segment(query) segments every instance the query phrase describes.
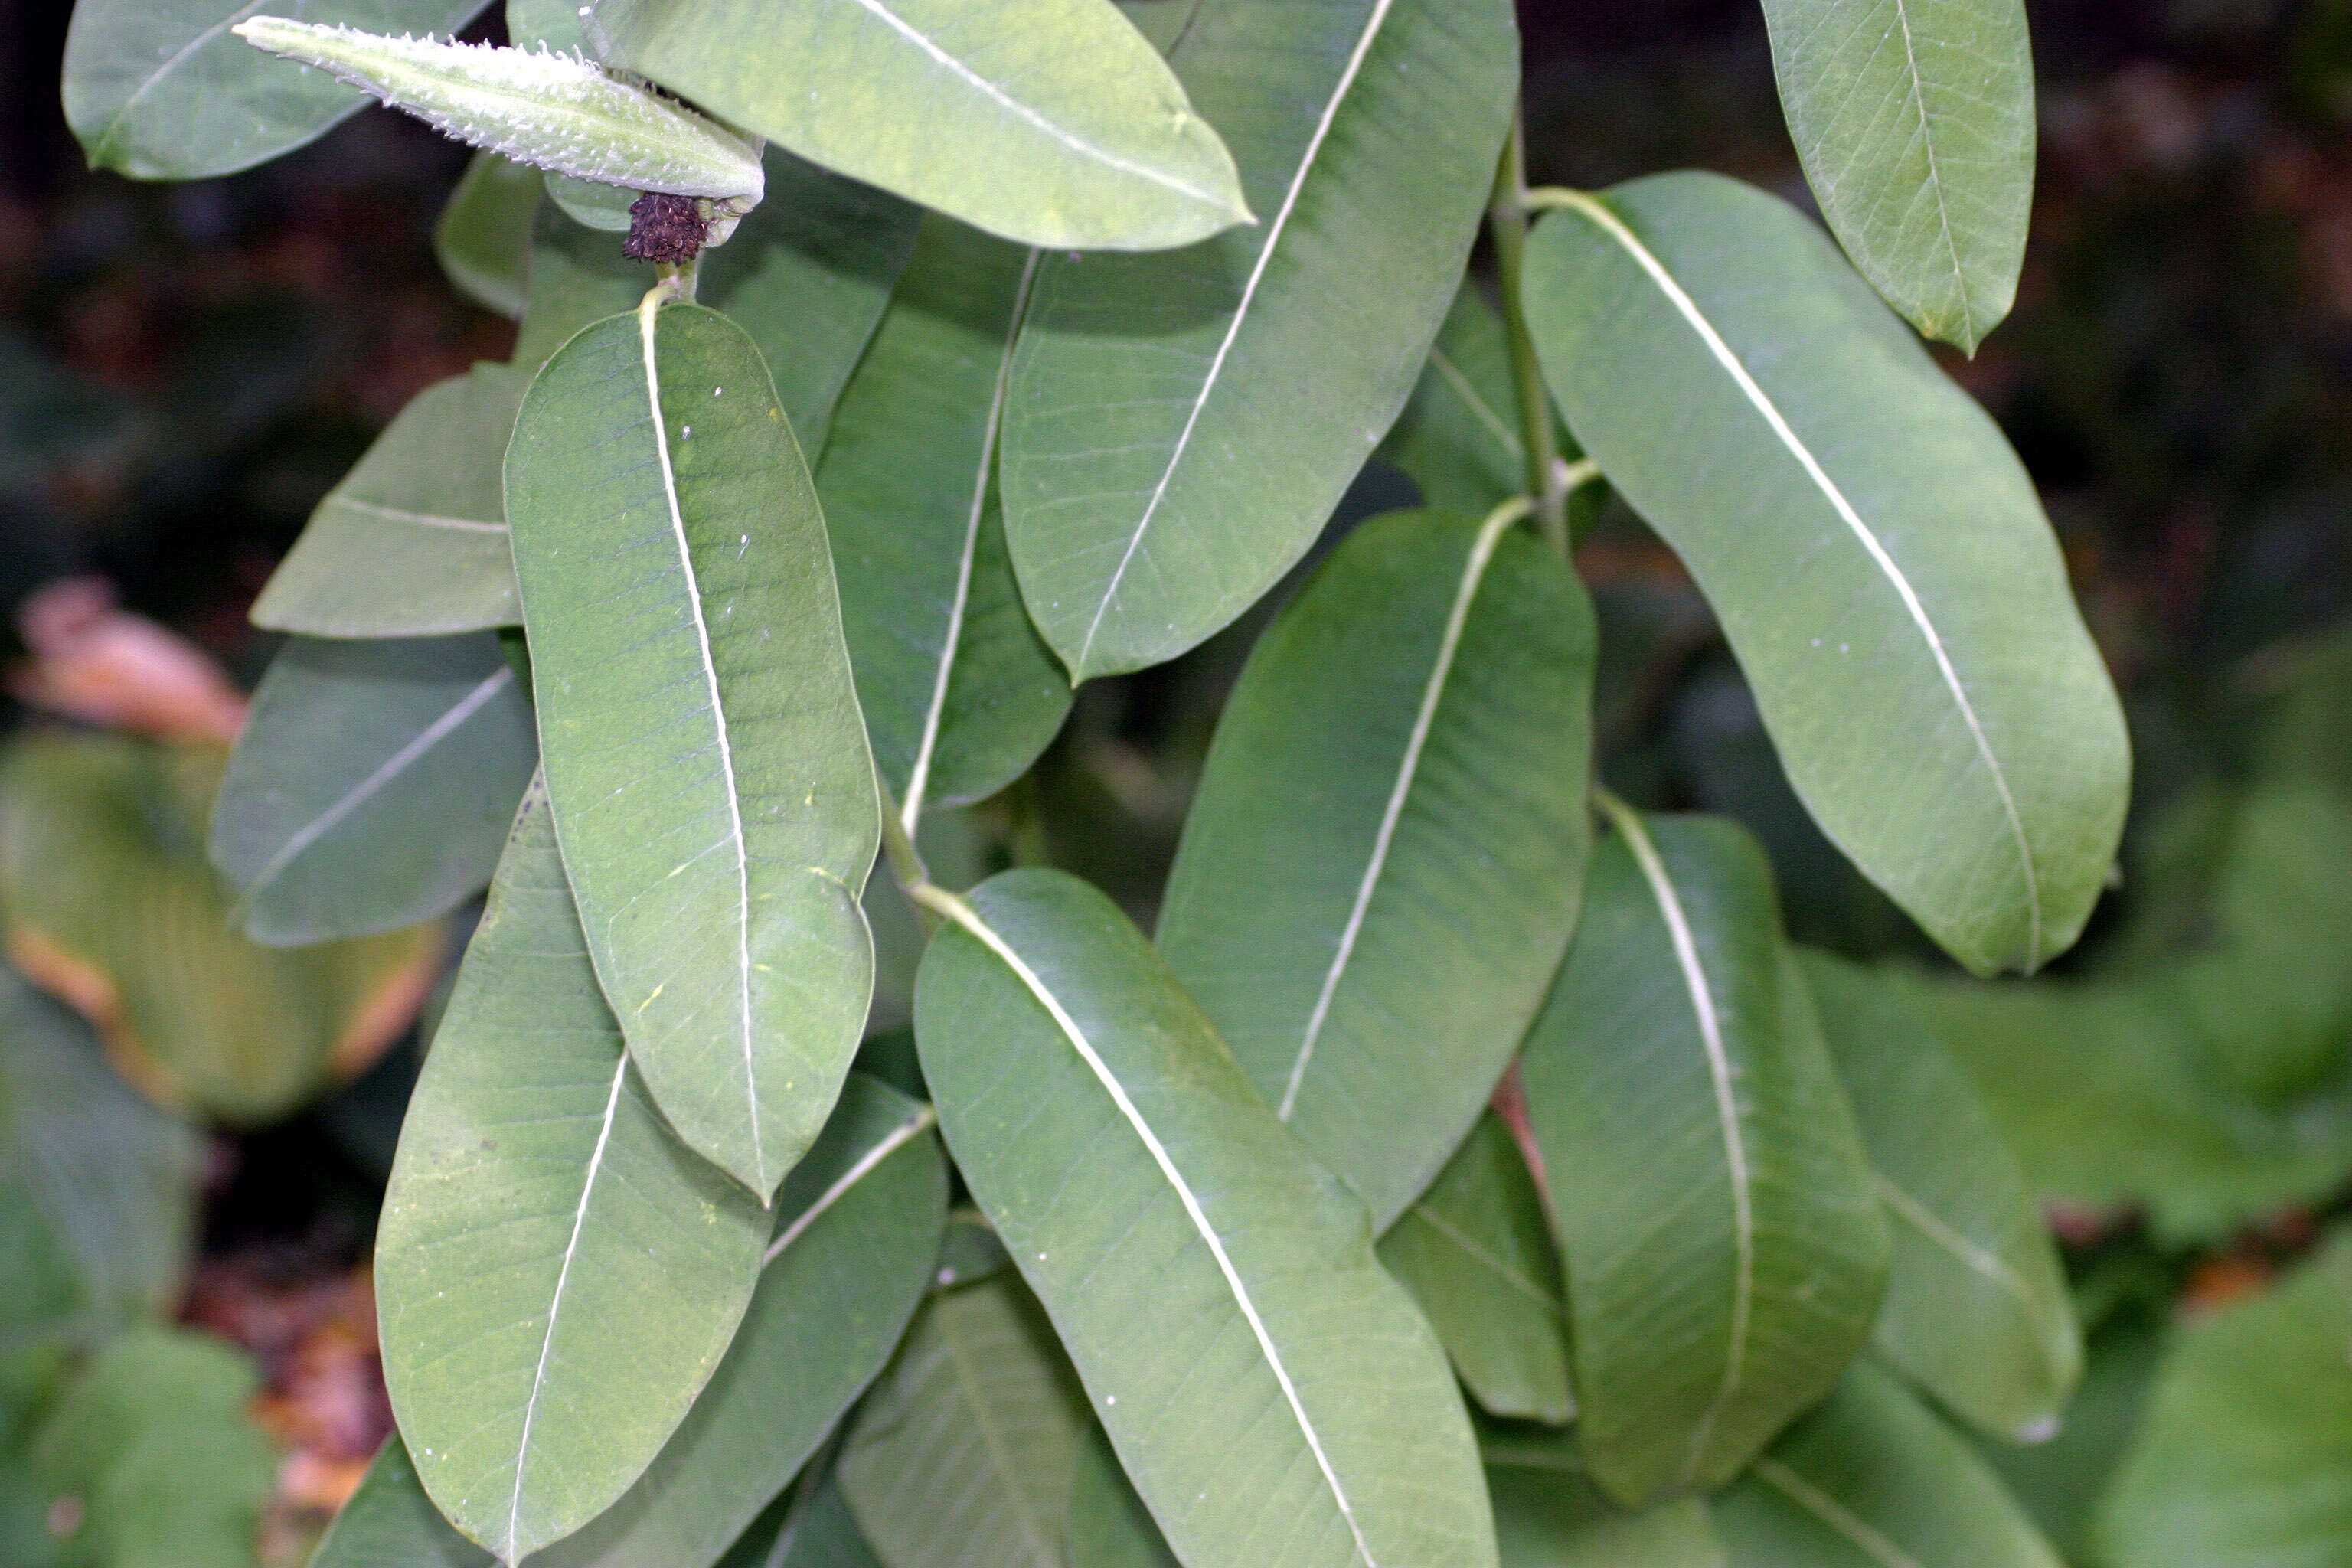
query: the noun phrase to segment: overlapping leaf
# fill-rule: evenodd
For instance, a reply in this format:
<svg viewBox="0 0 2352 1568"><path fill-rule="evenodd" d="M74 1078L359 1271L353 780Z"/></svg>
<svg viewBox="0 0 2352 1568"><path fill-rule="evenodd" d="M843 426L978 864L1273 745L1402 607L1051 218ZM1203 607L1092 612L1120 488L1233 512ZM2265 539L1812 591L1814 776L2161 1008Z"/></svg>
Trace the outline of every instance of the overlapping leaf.
<svg viewBox="0 0 2352 1568"><path fill-rule="evenodd" d="M580 1528L615 1501L656 1459L727 1350L758 1281L772 1218L760 1201L679 1143L661 1122L598 986L568 887L544 794L536 785L528 796L406 1118L380 1226L374 1269L386 1384L418 1472L436 1505L468 1534L510 1563Z"/></svg>
<svg viewBox="0 0 2352 1568"><path fill-rule="evenodd" d="M840 407L817 479L841 582L844 620L880 775L912 820L926 805L954 805L991 795L1024 771L1053 736L1071 701L1067 681L1029 623L1013 576L995 488L996 458L1012 356L1036 263L1035 255L936 216L927 221L910 265Z"/></svg>
<svg viewBox="0 0 2352 1568"><path fill-rule="evenodd" d="M2035 134L2032 72L2025 8L2021 0L1766 0L1764 10L1789 128L1822 213L1860 270L1919 331L1970 352L2008 310L2016 287L2030 213Z"/></svg>
<svg viewBox="0 0 2352 1568"><path fill-rule="evenodd" d="M1595 1485L1570 1433L1520 1429L1487 1434L1481 1446L1495 1508L1503 1568L1725 1568L1725 1556L1703 1500L1681 1497L1630 1510L1615 1504Z"/></svg>
<svg viewBox="0 0 2352 1568"><path fill-rule="evenodd" d="M1258 223L1181 252L1148 257L1052 257L1041 267L1007 418L1004 489L1010 547L1032 616L1076 680L1171 658L1226 624L1303 554L1407 395L1462 274L1517 86L1516 30L1501 0L1359 0L1302 7L1256 0L1202 0L1170 56L1205 116L1228 132Z"/></svg>
<svg viewBox="0 0 2352 1568"><path fill-rule="evenodd" d="M934 940L919 981L916 1026L925 1069L959 1168L1048 1311L1129 1475L1180 1559L1262 1565L1410 1563L1428 1568L1492 1564L1494 1538L1471 1436L1441 1352L1408 1297L1377 1265L1360 1205L1299 1151L1141 936L1102 894L1060 873L1024 869L984 882Z"/></svg>
<svg viewBox="0 0 2352 1568"><path fill-rule="evenodd" d="M1867 1338L1884 1285L1888 1246L1853 1123L1810 1007L1784 954L1769 870L1757 844L1728 821L1625 815L1595 851L1580 931L1523 1056L1523 1084L1566 1261L1580 1429L1596 1479L1626 1504L1727 1482L1794 1415L1821 1396Z"/></svg>
<svg viewBox="0 0 2352 1568"><path fill-rule="evenodd" d="M549 799L598 974L663 1113L686 1140L764 1198L823 1126L862 1028L872 986L872 945L858 899L878 843L878 811L817 498L756 349L740 328L706 308L647 304L581 331L551 360L525 398L507 461L507 500L530 644Z"/></svg>
<svg viewBox="0 0 2352 1568"><path fill-rule="evenodd" d="M1475 1119L1539 1005L1573 927L1590 836L1586 805L1593 632L1590 607L1569 568L1530 533L1433 511L1383 517L1356 531L1262 638L1223 715L1169 882L1156 940L1171 968L1214 1024L1260 1092L1311 1152L1365 1197L1376 1229L1385 1229L1427 1183Z"/></svg>
<svg viewBox="0 0 2352 1568"><path fill-rule="evenodd" d="M486 308L520 320L528 301L531 237L544 184L540 171L486 151L476 153L435 226L435 253L445 275L467 296Z"/></svg>
<svg viewBox="0 0 2352 1568"><path fill-rule="evenodd" d="M1067 1539L1068 1563L1077 1568L1177 1568L1177 1562L1143 1502L1127 1479L1106 1434L1099 1426L1092 1426L1079 1447L1070 1503Z"/></svg>
<svg viewBox="0 0 2352 1568"><path fill-rule="evenodd" d="M1527 470L1504 327L1475 279L1465 277L1429 352L1412 393L1378 452L1413 479L1426 506L1477 516L1526 489Z"/></svg>
<svg viewBox="0 0 2352 1568"><path fill-rule="evenodd" d="M718 1564L718 1568L881 1568L870 1545L866 1541L835 1481L828 1478L809 1492L797 1493L770 1534L763 1521L744 1536Z"/></svg>
<svg viewBox="0 0 2352 1568"><path fill-rule="evenodd" d="M2116 699L2069 595L2062 562L2031 484L1990 418L1946 378L1814 226L1783 203L1720 177L1683 173L1637 181L1546 216L1529 243L1527 309L1550 386L1577 438L1629 502L1679 551L1722 621L1795 788L1828 836L1952 953L1975 971L2037 967L2074 942L2105 879L2121 826L2129 759Z"/></svg>
<svg viewBox="0 0 2352 1568"><path fill-rule="evenodd" d="M212 814L211 855L242 894L243 926L257 941L277 944L308 943L391 930L439 916L488 884L536 758L530 710L493 634L476 635L382 642L295 638L281 650L257 692Z"/></svg>

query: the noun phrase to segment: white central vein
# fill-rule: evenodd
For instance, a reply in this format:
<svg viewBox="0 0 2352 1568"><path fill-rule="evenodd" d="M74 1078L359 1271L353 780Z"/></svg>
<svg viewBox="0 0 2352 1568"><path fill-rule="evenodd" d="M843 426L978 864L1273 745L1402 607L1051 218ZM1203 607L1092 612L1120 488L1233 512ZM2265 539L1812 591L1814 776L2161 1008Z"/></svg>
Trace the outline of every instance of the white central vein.
<svg viewBox="0 0 2352 1568"><path fill-rule="evenodd" d="M1918 115L1921 141L1927 165L1927 184L1937 202L1940 237L1944 238L1960 295L1960 309L1968 329L1974 333L1974 307L1969 296L1966 274L1959 258L1936 152L1935 125L1924 101L1925 89L1905 0L1893 0L1905 47L1906 76L1912 89L1913 102Z"/></svg>
<svg viewBox="0 0 2352 1568"><path fill-rule="evenodd" d="M549 1361L572 1264L578 1251L591 1199L614 1121L628 1064L625 1050L616 1062L598 1135L585 1171L571 1231L550 1300L542 1344L527 1402L518 1444L514 1484L510 1503L506 1557L514 1563L528 1460L538 1398L546 1383Z"/></svg>
<svg viewBox="0 0 2352 1568"><path fill-rule="evenodd" d="M966 616L991 472L994 461L1008 395L1014 346L1021 333L1041 253L1033 247L1024 263L1003 340L971 489L955 586L932 691L901 806L901 824L910 837L914 834L924 800Z"/></svg>
<svg viewBox="0 0 2352 1568"><path fill-rule="evenodd" d="M1935 1244L1953 1256L1962 1266L1997 1286L2016 1302L2030 1321L2038 1321L2042 1315L2032 1293L2016 1272L1993 1253L1977 1244L1941 1219L1911 1194L1874 1170L1872 1173L1873 1184L1885 1203Z"/></svg>
<svg viewBox="0 0 2352 1568"><path fill-rule="evenodd" d="M1664 295L1831 505L1894 588L1926 642L1993 783L2017 845L2029 907L2030 932L2027 968L2039 966L2042 921L2037 868L2011 790L1940 637L1912 584L1885 546L1700 309L1663 264L1612 209L1583 193L1561 193L1559 200L1595 224L1621 246Z"/></svg>
<svg viewBox="0 0 2352 1568"><path fill-rule="evenodd" d="M1226 206L1225 199L1160 170L1108 151L1057 124L1031 106L1008 94L877 0L856 0L857 4L917 47L930 58L1006 110L1040 130L1063 145L1105 165L1218 207Z"/></svg>
<svg viewBox="0 0 2352 1568"><path fill-rule="evenodd" d="M1325 1452L1318 1435L1247 1289L1195 1194L1156 1133L1072 1016L1025 961L963 901L948 894L934 904L981 942L1010 969L1050 1016L1104 1089L1179 1198L1190 1220L1212 1255L1271 1371L1349 1529L1365 1568L1377 1568L1374 1558L1355 1517L1351 1504Z"/></svg>
<svg viewBox="0 0 2352 1568"><path fill-rule="evenodd" d="M140 82L109 121L100 143L110 148L132 109L152 89L194 53L258 12L267 0L248 0L248 4L212 26L202 30ZM291 8L298 11L308 8L299 4Z"/></svg>
<svg viewBox="0 0 2352 1568"><path fill-rule="evenodd" d="M765 1152L761 1139L759 1094L751 1007L751 965L749 954L750 897L748 884L748 857L728 720L721 700L709 627L702 607L699 585L685 528L662 408L656 347L656 321L664 296L657 290L649 292L637 311L653 437L659 462L664 495L684 579L685 596L691 614L716 735L738 875L737 937L739 1017L755 1191L766 1195Z"/></svg>
<svg viewBox="0 0 2352 1568"><path fill-rule="evenodd" d="M1706 1058L1724 1147L1733 1209L1736 1270L1723 1374L1715 1397L1693 1431L1685 1481L1696 1475L1715 1426L1744 1377L1754 1296L1755 1230L1750 1173L1728 1053L1722 1033L1721 1020L1680 898L1643 822L1629 810L1611 814L1645 879L1666 925L1676 962L1685 984Z"/></svg>
<svg viewBox="0 0 2352 1568"><path fill-rule="evenodd" d="M1415 1204L1406 1214L1431 1227L1473 1261L1478 1263L1517 1292L1529 1298L1555 1317L1565 1318L1565 1304L1516 1269L1470 1235L1423 1204Z"/></svg>
<svg viewBox="0 0 2352 1568"><path fill-rule="evenodd" d="M1076 664L1083 669L1106 615L1163 500L1252 308L1265 274L1333 124L1393 4L1393 0L1377 1L1309 139L1281 204L1267 223L1265 239L1224 333L1146 507L1135 525L1121 560L1105 586Z"/></svg>
<svg viewBox="0 0 2352 1568"><path fill-rule="evenodd" d="M762 1258L762 1268L771 1264L819 1217L889 1156L935 1123L936 1112L927 1105L916 1115L896 1128L861 1156L772 1242Z"/></svg>
<svg viewBox="0 0 2352 1568"><path fill-rule="evenodd" d="M290 837L251 881L247 889L248 896L272 880L320 837L439 742L514 680L512 667L503 666L478 683L320 814Z"/></svg>
<svg viewBox="0 0 2352 1568"><path fill-rule="evenodd" d="M1349 963L1387 858L1458 649L1471 605L1504 529L1511 525L1526 509L1507 505L1492 514L1475 536L1457 588L1394 780L1377 826L1370 852L1337 945L1307 1023L1277 1111L1280 1121L1289 1121L1339 985Z"/></svg>
<svg viewBox="0 0 2352 1568"><path fill-rule="evenodd" d="M1781 1463L1769 1458L1759 1458L1753 1465L1758 1476L1813 1513L1883 1568L1921 1568L1918 1563L1891 1540Z"/></svg>
<svg viewBox="0 0 2352 1568"><path fill-rule="evenodd" d="M343 510L388 521L419 526L459 531L502 534L509 531L505 524L400 509L343 497L330 497L326 504Z"/></svg>
<svg viewBox="0 0 2352 1568"><path fill-rule="evenodd" d="M1465 374L1441 349L1432 348L1429 363L1449 384L1474 416L1516 461L1523 457L1523 448L1518 435L1480 394Z"/></svg>

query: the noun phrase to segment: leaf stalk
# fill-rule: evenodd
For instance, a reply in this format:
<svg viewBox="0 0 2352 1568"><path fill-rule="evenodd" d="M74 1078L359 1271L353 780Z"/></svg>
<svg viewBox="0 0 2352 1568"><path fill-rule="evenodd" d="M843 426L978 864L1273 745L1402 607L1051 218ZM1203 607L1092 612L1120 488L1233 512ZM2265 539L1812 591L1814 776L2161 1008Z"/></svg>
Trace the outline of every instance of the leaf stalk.
<svg viewBox="0 0 2352 1568"><path fill-rule="evenodd" d="M1567 491L1562 486L1549 395L1524 314L1522 289L1530 193L1526 186L1524 111L1516 110L1496 171L1488 219L1495 249L1504 324L1520 423L1526 487L1545 538L1564 559L1568 553Z"/></svg>

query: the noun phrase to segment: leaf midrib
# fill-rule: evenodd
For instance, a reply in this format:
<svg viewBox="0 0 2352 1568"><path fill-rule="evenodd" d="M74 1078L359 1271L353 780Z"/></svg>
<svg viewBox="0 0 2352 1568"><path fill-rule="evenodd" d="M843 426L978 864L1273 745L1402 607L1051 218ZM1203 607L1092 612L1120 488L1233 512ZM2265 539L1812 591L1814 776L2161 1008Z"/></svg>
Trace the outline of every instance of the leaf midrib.
<svg viewBox="0 0 2352 1568"><path fill-rule="evenodd" d="M1759 1457L1754 1464L1755 1474L1823 1522L1882 1568L1921 1568L1921 1564L1885 1536L1782 1463L1769 1457Z"/></svg>

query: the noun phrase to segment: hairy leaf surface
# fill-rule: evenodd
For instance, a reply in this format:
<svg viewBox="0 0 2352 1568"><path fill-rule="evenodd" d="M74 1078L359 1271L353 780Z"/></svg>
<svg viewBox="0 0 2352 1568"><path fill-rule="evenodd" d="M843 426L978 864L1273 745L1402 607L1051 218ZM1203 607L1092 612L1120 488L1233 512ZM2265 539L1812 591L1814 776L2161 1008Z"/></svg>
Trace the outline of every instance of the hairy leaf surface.
<svg viewBox="0 0 2352 1568"><path fill-rule="evenodd" d="M2122 819L2129 759L2118 704L2070 596L2060 555L2028 478L1989 417L1945 377L1813 226L1779 200L1717 176L1681 173L1636 181L1546 216L1529 243L1527 309L1550 386L1578 439L1623 496L1682 554L1725 626L1794 787L1828 836L1956 957L1975 971L2037 967L2074 941L2109 869Z"/></svg>

